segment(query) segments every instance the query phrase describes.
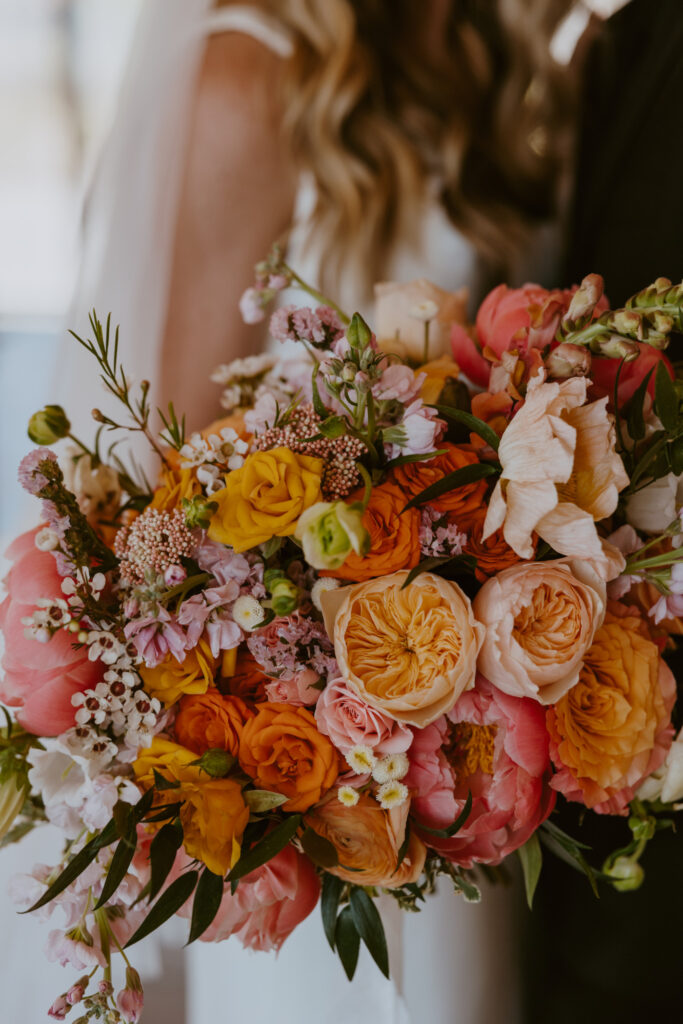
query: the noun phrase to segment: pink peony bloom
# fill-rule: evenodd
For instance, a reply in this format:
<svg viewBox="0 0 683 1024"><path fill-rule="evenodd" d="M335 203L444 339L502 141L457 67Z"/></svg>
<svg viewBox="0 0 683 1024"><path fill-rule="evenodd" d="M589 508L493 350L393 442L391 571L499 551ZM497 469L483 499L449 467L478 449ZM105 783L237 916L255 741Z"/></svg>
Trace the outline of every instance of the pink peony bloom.
<svg viewBox="0 0 683 1024"><path fill-rule="evenodd" d="M271 680L265 687L266 698L269 702L289 704L295 706L313 706L318 701L321 692L315 685L319 680L319 675L313 669L304 669L294 675Z"/></svg>
<svg viewBox="0 0 683 1024"><path fill-rule="evenodd" d="M510 853L523 845L552 811L556 797L549 785L550 773L549 742L542 709L535 701L511 697L498 691L482 676L478 676L475 688L463 694L449 714L421 733L417 732L412 751L410 771L403 781L414 793L411 811L414 818L434 828L444 828L451 824L462 810L468 793L472 793L473 803L469 818L455 837L442 839L427 834L424 841L455 863L467 868L476 863L498 864Z"/></svg>
<svg viewBox="0 0 683 1024"><path fill-rule="evenodd" d="M407 751L413 741L413 734L410 728L401 723L389 718L381 712L371 707L348 688L343 680L339 679L330 683L322 692L316 706L315 715L319 731L328 737L339 750L345 752L357 745L367 745L380 755Z"/></svg>
<svg viewBox="0 0 683 1024"><path fill-rule="evenodd" d="M201 937L202 941L217 942L236 934L244 947L262 951L279 950L287 937L311 912L317 904L320 888L318 877L310 861L291 846L287 846L269 862L243 878L233 895L228 884L217 915L212 924ZM178 913L186 918L191 915L191 900Z"/></svg>
<svg viewBox="0 0 683 1024"><path fill-rule="evenodd" d="M0 605L0 628L4 635L3 677L0 681L0 698L11 706L19 708L17 718L24 728L38 735L53 736L65 731L73 725L75 710L71 702L73 694L95 687L102 677L102 663L89 661L87 649L74 650L72 635L59 629L46 644L25 636L22 619L32 614L39 599L62 597L60 576L54 559L50 553L37 550L34 540L39 528L20 535L8 549L7 556L13 563L5 582L7 596Z"/></svg>

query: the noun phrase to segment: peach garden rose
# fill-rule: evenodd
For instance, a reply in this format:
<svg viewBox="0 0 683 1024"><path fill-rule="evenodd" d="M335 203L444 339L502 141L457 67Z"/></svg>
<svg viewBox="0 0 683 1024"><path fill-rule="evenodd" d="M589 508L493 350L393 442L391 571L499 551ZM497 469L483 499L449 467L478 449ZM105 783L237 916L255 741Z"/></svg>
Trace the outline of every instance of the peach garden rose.
<svg viewBox="0 0 683 1024"><path fill-rule="evenodd" d="M348 687L371 706L398 721L422 728L452 708L461 693L473 685L477 658L483 639L483 628L475 619L469 599L456 584L429 573L421 573L404 589L408 573L403 571L324 594L322 599L328 633L334 638L335 653L341 674Z"/></svg>

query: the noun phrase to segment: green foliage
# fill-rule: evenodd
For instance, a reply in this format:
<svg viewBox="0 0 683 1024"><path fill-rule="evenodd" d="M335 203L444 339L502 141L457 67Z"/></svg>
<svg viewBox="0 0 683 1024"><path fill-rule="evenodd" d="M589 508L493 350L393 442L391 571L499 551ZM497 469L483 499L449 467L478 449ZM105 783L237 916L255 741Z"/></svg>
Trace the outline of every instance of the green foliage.
<svg viewBox="0 0 683 1024"><path fill-rule="evenodd" d="M212 872L205 867L200 876L194 897L189 938L188 944L199 938L213 922L219 909L224 893L224 878Z"/></svg>
<svg viewBox="0 0 683 1024"><path fill-rule="evenodd" d="M526 897L529 909L532 909L534 895L540 877L542 866L542 852L538 836L535 832L531 837L517 852L522 865L524 877Z"/></svg>
<svg viewBox="0 0 683 1024"><path fill-rule="evenodd" d="M499 471L489 463L476 463L464 466L448 474L413 497L406 505L404 511L428 503L444 494L466 485L486 478L495 474Z"/></svg>

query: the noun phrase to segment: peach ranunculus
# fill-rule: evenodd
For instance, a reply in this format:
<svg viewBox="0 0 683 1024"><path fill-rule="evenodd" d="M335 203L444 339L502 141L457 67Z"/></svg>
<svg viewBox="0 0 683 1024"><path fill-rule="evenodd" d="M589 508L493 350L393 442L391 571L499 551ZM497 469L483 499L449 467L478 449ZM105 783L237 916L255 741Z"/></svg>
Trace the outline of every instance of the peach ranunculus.
<svg viewBox="0 0 683 1024"><path fill-rule="evenodd" d="M242 878L237 889L232 894L230 883L226 885L224 895L217 914L209 928L200 936L201 941L212 942L223 941L234 934L245 948L261 951L279 950L288 936L315 909L320 893L320 885L316 871L309 859L289 844L269 861ZM191 917L192 900L188 901L178 914L183 917Z"/></svg>
<svg viewBox="0 0 683 1024"><path fill-rule="evenodd" d="M550 704L560 699L578 680L583 660L604 617L606 602L606 586L589 564L580 561L556 560L516 565L501 572L483 585L473 601L474 614L486 629L478 663L479 671L497 688L513 696L533 698L543 704Z"/></svg>
<svg viewBox="0 0 683 1024"><path fill-rule="evenodd" d="M439 445L439 450L445 450L445 454L420 462L407 463L392 470L393 478L404 494L404 502L451 473L466 466L478 464L479 460L472 448L468 445L457 445L442 441ZM487 484L483 479L456 488L430 500L429 504L441 512L450 512L458 526L463 526L483 503L487 488Z"/></svg>
<svg viewBox="0 0 683 1024"><path fill-rule="evenodd" d="M393 888L416 882L422 873L426 856L426 848L420 839L412 832L403 862L397 868L399 852L403 844L410 804L407 799L401 806L386 811L370 795L363 793L354 807L347 807L340 802L335 793L331 793L324 801L313 808L305 818L305 824L332 843L338 852L340 863L337 867L325 869L330 873L355 885Z"/></svg>
<svg viewBox="0 0 683 1024"><path fill-rule="evenodd" d="M675 679L651 637L646 623L636 611L615 602L610 604L604 622L587 654L577 685L546 714L551 741L551 755L557 770L551 785L570 800L581 802L598 813L616 814L625 813L639 786L664 763L673 735L671 714L676 694Z"/></svg>
<svg viewBox="0 0 683 1024"><path fill-rule="evenodd" d="M451 709L462 692L474 684L476 661L483 639L484 629L475 619L469 599L456 584L429 573L422 573L407 587L403 588L408 572L398 572L375 580L322 594L322 600L328 634L334 637L335 653L341 674L347 686L371 706L398 721L421 728Z"/></svg>
<svg viewBox="0 0 683 1024"><path fill-rule="evenodd" d="M370 550L365 556L351 552L342 566L335 570L326 570L320 575L353 581L362 581L403 569L410 569L417 565L421 558L419 534L420 520L419 510L413 508L403 513L408 497L394 482L388 481L373 488L369 503L363 515L362 522L370 536ZM361 500L363 491L348 496L348 502Z"/></svg>
<svg viewBox="0 0 683 1024"><path fill-rule="evenodd" d="M182 806L179 815L184 835L183 844L188 855L201 861L215 874L225 875L239 858L242 835L249 819L249 811L244 801L240 783L232 778L213 778L192 764L197 758L196 752L156 735L150 747L140 752L133 766L136 781L141 788L149 790L155 783L154 774L155 770L168 780L180 783L180 787L163 791L160 795L170 801L182 800Z"/></svg>
<svg viewBox="0 0 683 1024"><path fill-rule="evenodd" d="M182 745L200 755L211 749L222 749L237 757L240 738L245 723L254 713L239 697L223 695L214 688L210 688L205 694L185 696L180 701L173 728L177 739Z"/></svg>
<svg viewBox="0 0 683 1024"><path fill-rule="evenodd" d="M140 666L140 671L146 691L169 706L175 703L184 695L196 695L206 693L213 682L217 662L211 652L209 645L204 639L200 639L196 647L188 651L182 663L169 654L157 667Z"/></svg>
<svg viewBox="0 0 683 1024"><path fill-rule="evenodd" d="M318 731L314 716L305 708L273 703L265 703L257 706L255 715L245 724L240 741L239 758L241 767L255 782L258 787L285 795L288 799L282 806L283 810L293 812L309 810L332 786L339 775L339 760L337 752L328 739Z"/></svg>
<svg viewBox="0 0 683 1024"><path fill-rule="evenodd" d="M63 599L61 588L62 579L57 570L55 558L48 552L39 550L35 545L36 528L19 536L5 552L12 565L4 582L8 594L0 604L0 628L3 634L4 648L0 678L0 696L9 706L18 708L17 719L26 730L42 736L58 735L74 725L75 708L70 700L74 694L96 686L106 669L100 661L89 661L86 648L74 650L73 636L64 629L58 630L46 644L26 635L23 619L32 615L41 599Z"/></svg>
<svg viewBox="0 0 683 1024"><path fill-rule="evenodd" d="M424 278L407 283L386 282L375 284L375 326L379 348L416 362L423 362L425 333L425 320L419 316L419 310L429 303L434 311L429 327L429 359L434 360L448 353L451 327L455 323L465 323L467 292L465 288L455 293L445 291Z"/></svg>
<svg viewBox="0 0 683 1024"><path fill-rule="evenodd" d="M259 451L248 456L243 465L226 476L226 487L212 495L212 499L219 507L212 517L208 532L210 539L230 546L238 553L265 542L274 536L283 537L292 535L302 512L321 499L321 478L324 462L320 459L298 454L285 447L279 447L266 451Z"/></svg>
<svg viewBox="0 0 683 1024"><path fill-rule="evenodd" d="M508 544L524 559L533 556L532 535L534 531L553 548L561 554L594 560L604 575L617 574L605 554L594 523L611 515L617 507L619 491L628 485L629 479L615 447L615 431L604 399L586 404L586 379L578 378L546 384L539 373L529 381L526 399L502 436L498 454L502 467L502 474L492 494L483 534L484 540L500 527Z"/></svg>
<svg viewBox="0 0 683 1024"><path fill-rule="evenodd" d="M482 537L486 512L486 506L481 506L467 522L467 540L463 547L463 552L474 557L477 562L475 570L475 575L480 584L490 577L520 562L520 557L506 542L501 530L497 530L484 541Z"/></svg>

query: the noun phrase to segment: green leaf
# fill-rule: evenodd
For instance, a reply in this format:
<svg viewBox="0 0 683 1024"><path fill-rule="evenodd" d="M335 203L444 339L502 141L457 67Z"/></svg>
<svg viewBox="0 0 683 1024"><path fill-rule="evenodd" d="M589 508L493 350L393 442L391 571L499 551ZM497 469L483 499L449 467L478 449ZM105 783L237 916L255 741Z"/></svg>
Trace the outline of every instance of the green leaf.
<svg viewBox="0 0 683 1024"><path fill-rule="evenodd" d="M385 470L387 470L400 466L429 460L438 456L447 454L448 449L441 449L422 454L417 453L402 455L391 460L385 465Z"/></svg>
<svg viewBox="0 0 683 1024"><path fill-rule="evenodd" d="M347 905L342 910L336 922L335 937L335 944L343 967L349 981L353 980L358 960L360 945L360 936L357 929L351 908Z"/></svg>
<svg viewBox="0 0 683 1024"><path fill-rule="evenodd" d="M394 874L398 871L402 864L409 848L411 834L410 823L408 820L406 823L404 839L398 852L397 861L397 865Z"/></svg>
<svg viewBox="0 0 683 1024"><path fill-rule="evenodd" d="M194 890L199 877L199 871L193 870L178 877L159 898L145 919L125 945L127 949L161 926L182 907L189 898Z"/></svg>
<svg viewBox="0 0 683 1024"><path fill-rule="evenodd" d="M170 873L183 840L183 829L180 822L173 822L163 826L152 840L150 847L150 900L155 899Z"/></svg>
<svg viewBox="0 0 683 1024"><path fill-rule="evenodd" d="M324 437L328 439L336 439L343 436L347 433L347 422L340 416L334 415L328 417L322 422L318 426L319 433Z"/></svg>
<svg viewBox="0 0 683 1024"><path fill-rule="evenodd" d="M404 589L411 584L416 577L422 573L426 572L430 572L444 564L453 560L453 556L437 556L433 557L428 557L422 561L416 566L411 569L400 589Z"/></svg>
<svg viewBox="0 0 683 1024"><path fill-rule="evenodd" d="M431 485L415 496L407 503L403 511L428 502L448 492L498 473L499 469L487 463L475 463L460 468L445 476Z"/></svg>
<svg viewBox="0 0 683 1024"><path fill-rule="evenodd" d="M669 453L671 469L675 476L680 476L683 472L683 436L673 441L669 448Z"/></svg>
<svg viewBox="0 0 683 1024"><path fill-rule="evenodd" d="M324 421L329 415L329 411L324 404L320 396L317 382L318 368L317 362L313 368L312 377L312 396L314 408L317 415Z"/></svg>
<svg viewBox="0 0 683 1024"><path fill-rule="evenodd" d="M337 913L339 902L343 888L343 880L326 872L323 876L321 899L321 912L324 931L331 948L335 950L335 933Z"/></svg>
<svg viewBox="0 0 683 1024"><path fill-rule="evenodd" d="M384 975L389 979L389 970L388 953L385 934L381 918L373 901L362 888L352 887L350 894L350 910L356 930L360 936L377 965Z"/></svg>
<svg viewBox="0 0 683 1024"><path fill-rule="evenodd" d="M668 432L673 433L679 425L679 403L676 389L664 362L660 361L657 365L655 380L655 412Z"/></svg>
<svg viewBox="0 0 683 1024"><path fill-rule="evenodd" d="M154 781L154 788L158 791L163 791L176 789L180 789L180 782L176 780L170 780L166 778L156 769L153 769Z"/></svg>
<svg viewBox="0 0 683 1024"><path fill-rule="evenodd" d="M635 441L641 441L645 436L645 427L643 409L646 391L650 380L654 371L654 366L641 382L628 403L626 411L627 415L627 427L630 437Z"/></svg>
<svg viewBox="0 0 683 1024"><path fill-rule="evenodd" d="M336 867L339 862L337 850L331 842L323 836L319 835L314 829L307 827L301 837L301 844L304 851L311 860L317 865L325 869Z"/></svg>
<svg viewBox="0 0 683 1024"><path fill-rule="evenodd" d="M488 424L469 412L449 406L437 404L430 407L437 410L439 414L462 424L466 426L471 432L476 434L484 440L493 450L497 452L499 447L500 439L495 431Z"/></svg>
<svg viewBox="0 0 683 1024"><path fill-rule="evenodd" d="M472 806L472 794L470 790L466 799L463 809L455 821L451 825L444 829L434 829L418 823L419 830L440 838L449 838L454 836L465 823L470 813Z"/></svg>
<svg viewBox="0 0 683 1024"><path fill-rule="evenodd" d="M528 841L517 851L521 862L524 876L526 895L528 906L532 909L534 895L542 868L542 852L538 836L535 832Z"/></svg>
<svg viewBox="0 0 683 1024"><path fill-rule="evenodd" d="M481 902L481 892L478 886L471 882L464 872L457 874L453 881L457 891L461 892L467 903L477 903Z"/></svg>
<svg viewBox="0 0 683 1024"><path fill-rule="evenodd" d="M177 817L183 805L183 801L178 801L155 808L153 812L145 817L145 823L155 823L169 820Z"/></svg>
<svg viewBox="0 0 683 1024"><path fill-rule="evenodd" d="M268 560L278 552L283 542L283 538L279 537L273 537L261 544L261 549L264 559Z"/></svg>
<svg viewBox="0 0 683 1024"><path fill-rule="evenodd" d="M257 789L243 790L243 797L250 810L255 813L264 813L277 807L282 805L287 799L286 795L265 790Z"/></svg>
<svg viewBox="0 0 683 1024"><path fill-rule="evenodd" d="M114 852L100 897L94 909L98 909L106 904L114 893L125 876L136 852L137 846L137 835L134 823L126 835L121 838Z"/></svg>
<svg viewBox="0 0 683 1024"><path fill-rule="evenodd" d="M252 848L241 856L227 877L235 886L238 880L269 861L289 843L296 833L301 823L301 814L295 814L289 816Z"/></svg>
<svg viewBox="0 0 683 1024"><path fill-rule="evenodd" d="M72 883L89 865L95 858L100 849L112 844L117 838L116 825L112 819L99 834L91 840L71 859L55 881L51 884L43 895L27 910L21 913L29 913L47 904Z"/></svg>
<svg viewBox="0 0 683 1024"><path fill-rule="evenodd" d="M202 935L215 919L224 895L224 880L222 876L216 874L205 868L200 877L194 897L190 930L188 944L192 943Z"/></svg>
<svg viewBox="0 0 683 1024"><path fill-rule="evenodd" d="M547 821L540 827L540 839L547 848L566 863L585 874L596 898L599 898L596 878L599 876L586 860L582 852L591 848L569 836L551 822Z"/></svg>

